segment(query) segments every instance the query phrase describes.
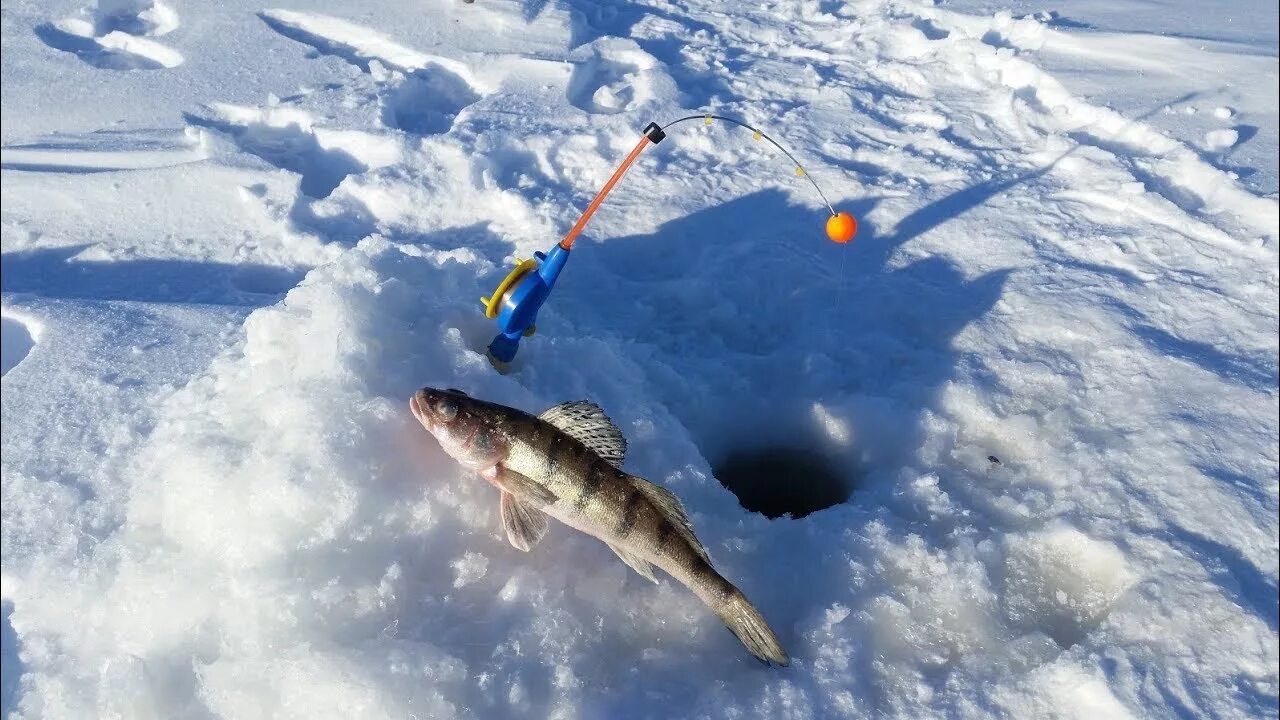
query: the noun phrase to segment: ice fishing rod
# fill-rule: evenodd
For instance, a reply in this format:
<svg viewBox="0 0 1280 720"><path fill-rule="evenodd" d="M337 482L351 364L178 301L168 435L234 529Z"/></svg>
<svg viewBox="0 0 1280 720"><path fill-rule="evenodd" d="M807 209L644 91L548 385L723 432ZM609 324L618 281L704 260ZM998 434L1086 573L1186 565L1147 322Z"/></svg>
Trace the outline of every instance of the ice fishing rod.
<svg viewBox="0 0 1280 720"><path fill-rule="evenodd" d="M500 330L488 347L490 359L496 364L512 362L521 338L533 335L536 316L566 263L573 244L603 201L643 151L651 144L657 144L666 138L668 129L683 122L702 119L707 126L719 119L751 131L755 140L765 139L791 161L797 176L807 178L831 213L825 228L829 239L837 243L847 243L856 235L857 221L849 212L836 211L818 184L789 151L761 130L735 118L711 114L683 116L662 126L651 122L645 128L639 141L592 200L566 235L547 253L535 252L532 259L517 260L517 265L499 284L490 296L481 298L486 317L496 320Z"/></svg>

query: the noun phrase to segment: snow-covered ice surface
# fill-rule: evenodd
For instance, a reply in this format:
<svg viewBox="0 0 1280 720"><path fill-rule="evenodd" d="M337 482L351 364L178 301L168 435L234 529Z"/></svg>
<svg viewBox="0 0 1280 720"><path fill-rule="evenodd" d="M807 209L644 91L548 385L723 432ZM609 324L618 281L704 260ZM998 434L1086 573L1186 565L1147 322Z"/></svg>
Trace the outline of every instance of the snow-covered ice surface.
<svg viewBox="0 0 1280 720"><path fill-rule="evenodd" d="M1081 4L886 1L761 3L536 1L296 3L14 0L2 8L3 478L3 712L26 718L322 717L627 718L708 717L1276 717L1278 665L1277 116L1276 9L1257 2ZM558 526L527 556L505 543L494 490L450 462L407 412L409 394L430 383L532 410L579 397L600 402L631 440L626 467L677 492L718 567L758 604L794 658L789 669L762 668L683 587L645 582L596 541ZM687 123L645 154L596 217L509 375L496 374L482 354L493 331L478 307L516 257L549 247L568 227L647 124L705 110L744 117L782 139L862 229L844 249L821 237L825 208L786 163L740 130ZM727 457L773 448L806 453L852 488L850 500L798 519L749 513L713 475Z"/></svg>

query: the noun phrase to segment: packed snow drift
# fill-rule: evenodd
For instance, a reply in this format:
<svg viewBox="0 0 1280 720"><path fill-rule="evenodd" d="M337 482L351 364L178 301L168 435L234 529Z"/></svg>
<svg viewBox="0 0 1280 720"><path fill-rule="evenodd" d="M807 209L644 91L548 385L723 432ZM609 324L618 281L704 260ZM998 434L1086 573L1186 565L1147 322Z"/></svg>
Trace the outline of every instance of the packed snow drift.
<svg viewBox="0 0 1280 720"><path fill-rule="evenodd" d="M147 0L6 1L3 13L2 199L3 713L17 718L469 718L1276 717L1280 686L1277 592L1280 523L1276 9L1160 2L1129 17L1109 7L902 0L617 3L562 0L298 1L286 6ZM596 540L557 526L528 554L507 544L494 488L453 462L408 411L409 396L427 384L533 411L578 398L597 402L627 435L625 469L677 493L716 566L762 610L792 658L787 669L760 666L691 593L668 578L653 586ZM644 154L595 217L509 372L497 373L484 354L495 329L479 305L514 263L556 243L647 125L702 111L742 117L783 141L861 227L848 246L824 238L825 207L768 147L726 124L692 124Z"/></svg>

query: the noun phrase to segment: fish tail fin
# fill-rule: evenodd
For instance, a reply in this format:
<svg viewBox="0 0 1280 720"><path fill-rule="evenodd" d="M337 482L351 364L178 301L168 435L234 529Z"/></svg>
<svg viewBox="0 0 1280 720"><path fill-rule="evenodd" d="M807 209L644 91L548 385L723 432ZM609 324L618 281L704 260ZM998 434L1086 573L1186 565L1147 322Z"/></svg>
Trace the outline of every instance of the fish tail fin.
<svg viewBox="0 0 1280 720"><path fill-rule="evenodd" d="M729 629L743 644L750 653L766 664L788 666L791 660L776 636L760 613L736 587L716 611L718 615Z"/></svg>

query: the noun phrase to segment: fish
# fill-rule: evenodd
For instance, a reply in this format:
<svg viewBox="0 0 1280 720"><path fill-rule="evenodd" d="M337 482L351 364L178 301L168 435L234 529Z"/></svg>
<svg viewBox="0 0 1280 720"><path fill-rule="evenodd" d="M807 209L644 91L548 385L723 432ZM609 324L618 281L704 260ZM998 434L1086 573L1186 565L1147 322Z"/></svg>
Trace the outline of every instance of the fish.
<svg viewBox="0 0 1280 720"><path fill-rule="evenodd" d="M622 469L627 444L622 432L596 403L580 399L556 405L536 416L519 409L475 398L460 390L425 387L414 393L409 402L412 414L449 456L500 490L500 516L507 539L514 548L528 553L541 541L553 519L604 542L629 568L656 584L655 566L688 588L717 615L752 655L767 665L788 666L791 659L761 613L740 590L714 568L679 499L667 489Z"/></svg>

